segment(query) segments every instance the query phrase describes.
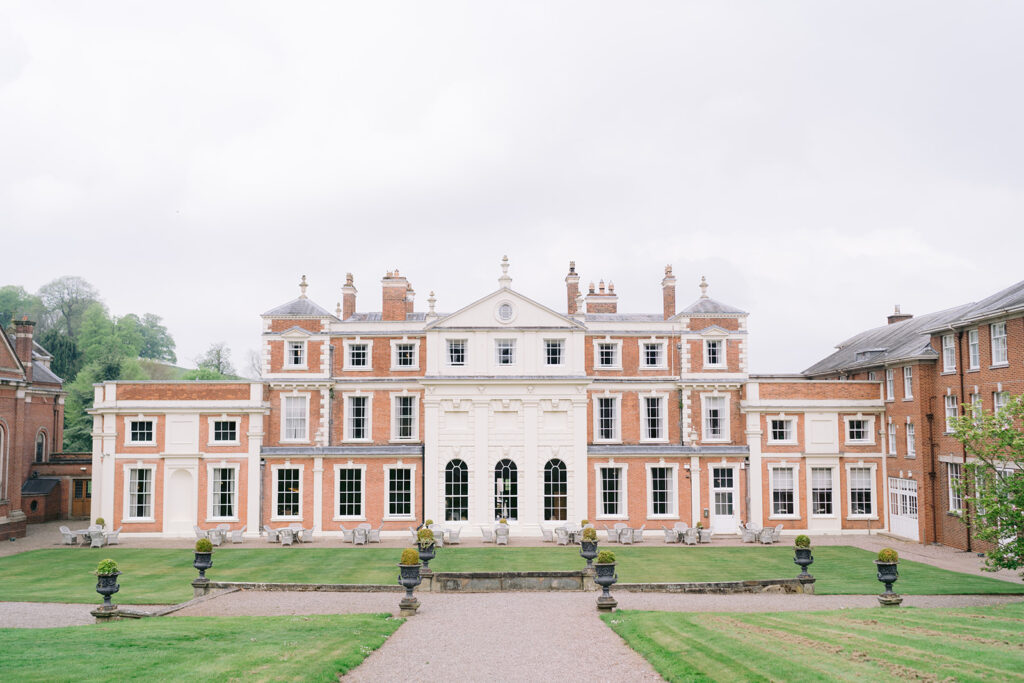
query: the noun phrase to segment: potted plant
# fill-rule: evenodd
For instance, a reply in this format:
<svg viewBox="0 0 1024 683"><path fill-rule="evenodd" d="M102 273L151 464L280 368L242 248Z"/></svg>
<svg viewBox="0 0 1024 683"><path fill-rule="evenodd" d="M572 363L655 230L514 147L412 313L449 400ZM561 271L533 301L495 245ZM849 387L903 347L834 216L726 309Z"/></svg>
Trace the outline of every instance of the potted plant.
<svg viewBox="0 0 1024 683"><path fill-rule="evenodd" d="M117 563L111 559L104 559L98 563L95 573L97 577L97 582L96 591L105 598L101 609L106 610L113 610L114 606L111 602L111 596L120 590L117 582L117 578L120 574Z"/></svg>
<svg viewBox="0 0 1024 683"><path fill-rule="evenodd" d="M420 604L413 595L413 589L421 583L420 564L420 555L416 548L407 548L402 551L399 564L400 572L398 579L399 584L406 589L406 595L400 602L401 616L409 616L414 615Z"/></svg>
<svg viewBox="0 0 1024 683"><path fill-rule="evenodd" d="M427 528L421 528L417 533L417 546L419 559L422 561L422 568L421 573L431 573L429 566L429 561L435 558L435 541L433 531Z"/></svg>
<svg viewBox="0 0 1024 683"><path fill-rule="evenodd" d="M590 523L588 519L582 519L580 525L583 529L584 528Z"/></svg>
<svg viewBox="0 0 1024 683"><path fill-rule="evenodd" d="M427 527L428 528L432 526L434 524L434 520L430 519L426 519L423 524L423 527Z"/></svg>
<svg viewBox="0 0 1024 683"><path fill-rule="evenodd" d="M794 563L801 567L801 572L798 578L807 578L811 577L806 568L813 563L813 559L810 544L810 537L804 534L799 534L794 541Z"/></svg>
<svg viewBox="0 0 1024 683"><path fill-rule="evenodd" d="M885 592L878 597L880 604L887 606L900 604L903 598L892 590L892 586L898 578L898 553L890 548L884 548L879 552L875 562L877 570L877 579L885 585Z"/></svg>
<svg viewBox="0 0 1024 683"><path fill-rule="evenodd" d="M500 518L498 521L499 524L503 524L507 525L508 524L508 520L505 518Z"/></svg>
<svg viewBox="0 0 1024 683"><path fill-rule="evenodd" d="M205 571L209 569L213 565L212 558L213 546L211 541L207 538L196 540L195 549L195 556L193 566L200 571L198 581L209 581L205 575Z"/></svg>
<svg viewBox="0 0 1024 683"><path fill-rule="evenodd" d="M617 605L617 601L609 594L609 587L617 581L617 577L615 573L616 561L614 552L607 550L601 550L597 555L594 565L596 574L594 580L602 589L602 595L598 597L598 611L612 611Z"/></svg>
<svg viewBox="0 0 1024 683"><path fill-rule="evenodd" d="M593 565L593 559L598 555L598 542L597 531L592 527L588 527L583 529L582 536L580 554L583 558L587 560L587 568L591 569Z"/></svg>
<svg viewBox="0 0 1024 683"><path fill-rule="evenodd" d="M105 528L105 522L104 518L100 517L98 517L95 522L95 524L101 528Z"/></svg>

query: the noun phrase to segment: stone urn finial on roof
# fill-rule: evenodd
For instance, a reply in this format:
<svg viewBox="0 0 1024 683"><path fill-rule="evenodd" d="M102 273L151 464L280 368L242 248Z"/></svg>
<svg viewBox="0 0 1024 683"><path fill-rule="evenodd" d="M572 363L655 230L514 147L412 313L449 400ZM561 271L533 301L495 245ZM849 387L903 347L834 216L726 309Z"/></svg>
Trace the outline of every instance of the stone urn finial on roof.
<svg viewBox="0 0 1024 683"><path fill-rule="evenodd" d="M702 275L699 286L701 290L701 298L705 299L709 298L707 294L708 284L705 277Z"/></svg>
<svg viewBox="0 0 1024 683"><path fill-rule="evenodd" d="M300 298L304 299L307 298L306 291L308 286L306 278L306 275L302 275L301 280L299 285L300 291Z"/></svg>

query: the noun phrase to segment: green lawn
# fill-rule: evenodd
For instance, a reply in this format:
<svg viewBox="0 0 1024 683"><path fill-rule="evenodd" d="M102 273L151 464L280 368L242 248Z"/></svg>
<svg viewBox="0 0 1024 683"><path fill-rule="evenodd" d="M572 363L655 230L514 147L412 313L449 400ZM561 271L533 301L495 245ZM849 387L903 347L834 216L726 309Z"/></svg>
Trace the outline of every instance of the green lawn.
<svg viewBox="0 0 1024 683"><path fill-rule="evenodd" d="M821 680L878 681L916 679L972 681L1024 680L1024 602L1005 606L962 609L883 608L810 612L736 614L621 611L601 618L669 681L817 681Z"/></svg>
<svg viewBox="0 0 1024 683"><path fill-rule="evenodd" d="M122 681L127 680L264 681L337 681L339 675L357 666L371 652L381 646L403 621L383 614L209 618L166 618L116 622L112 624L43 629L0 629L0 670L5 681Z"/></svg>
<svg viewBox="0 0 1024 683"><path fill-rule="evenodd" d="M119 562L121 590L113 599L120 604L157 604L181 602L191 597L190 581L198 575L191 566L193 554L187 550L112 548L96 550L70 547L32 551L0 558L0 601L97 602L92 573L99 559L110 557ZM398 549L298 547L291 549L222 548L214 552L214 567L207 573L213 580L266 582L396 584ZM792 562L791 547L729 547L691 548L675 546L637 546L616 548L620 582L714 581L795 577L799 570ZM575 547L493 548L443 548L430 566L437 571L480 571L573 570L585 566ZM816 561L810 570L817 578L816 590L820 593L863 594L880 593L883 586L876 580L872 553L851 547L831 546L814 549ZM895 589L909 594L999 593L1024 593L1024 584L946 571L922 564L903 561L900 565L901 577Z"/></svg>

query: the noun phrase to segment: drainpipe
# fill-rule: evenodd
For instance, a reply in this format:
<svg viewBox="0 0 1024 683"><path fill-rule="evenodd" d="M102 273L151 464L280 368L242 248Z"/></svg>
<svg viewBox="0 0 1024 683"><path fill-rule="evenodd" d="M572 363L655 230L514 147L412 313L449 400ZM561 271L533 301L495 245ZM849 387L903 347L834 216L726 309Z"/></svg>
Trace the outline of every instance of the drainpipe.
<svg viewBox="0 0 1024 683"><path fill-rule="evenodd" d="M259 498L260 502L259 507L259 524L258 535L263 534L264 508L264 483L266 464L265 458L260 457L260 473Z"/></svg>
<svg viewBox="0 0 1024 683"><path fill-rule="evenodd" d="M333 417L333 408L334 388L332 380L332 385L329 389L328 398L328 422L327 445L332 446L334 418ZM335 349L335 345L331 344L329 347L329 376L333 377Z"/></svg>
<svg viewBox="0 0 1024 683"><path fill-rule="evenodd" d="M957 347L959 354L959 361L957 365L959 380L961 404L966 404L964 367L963 340L964 335L963 330L957 330ZM972 552L972 532L971 519L968 505L964 505L963 513L967 536L966 552ZM966 444L961 444L963 459L966 465L967 454Z"/></svg>
<svg viewBox="0 0 1024 683"><path fill-rule="evenodd" d="M937 528L936 511L934 491L936 475L935 471L936 446L933 436L934 410L935 395L929 396L929 411L926 415L928 425L929 455L929 470L928 474L930 478L931 488L932 493L929 507L931 508L933 538L937 538Z"/></svg>

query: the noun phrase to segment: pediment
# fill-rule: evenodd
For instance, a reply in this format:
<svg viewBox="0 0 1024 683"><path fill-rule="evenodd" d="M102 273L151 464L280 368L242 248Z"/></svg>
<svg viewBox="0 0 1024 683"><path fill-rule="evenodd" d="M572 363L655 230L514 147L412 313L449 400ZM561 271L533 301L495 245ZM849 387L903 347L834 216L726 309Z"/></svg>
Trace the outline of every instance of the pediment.
<svg viewBox="0 0 1024 683"><path fill-rule="evenodd" d="M700 330L696 330L697 333L704 337L726 337L733 333L733 332L717 325L712 325Z"/></svg>
<svg viewBox="0 0 1024 683"><path fill-rule="evenodd" d="M290 339L303 340L312 336L312 333L302 327L294 326L280 333L281 338Z"/></svg>
<svg viewBox="0 0 1024 683"><path fill-rule="evenodd" d="M434 321L428 325L426 329L467 328L535 328L540 327L563 328L584 328L580 323L545 306L509 288L501 288L455 312ZM508 313L507 319L502 313Z"/></svg>

